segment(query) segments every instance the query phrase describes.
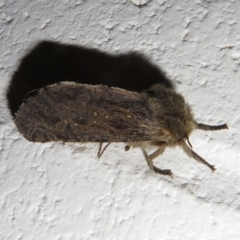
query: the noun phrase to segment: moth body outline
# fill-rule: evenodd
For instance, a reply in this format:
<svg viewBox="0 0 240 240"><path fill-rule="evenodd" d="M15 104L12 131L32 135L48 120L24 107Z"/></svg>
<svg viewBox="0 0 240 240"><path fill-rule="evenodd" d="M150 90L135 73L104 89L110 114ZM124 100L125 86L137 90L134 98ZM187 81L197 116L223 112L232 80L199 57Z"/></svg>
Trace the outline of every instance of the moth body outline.
<svg viewBox="0 0 240 240"><path fill-rule="evenodd" d="M215 167L207 162L191 149L191 145L189 141L189 137L193 130L197 129L206 130L219 130L228 128L226 124L216 126L212 126L196 122L190 107L185 101L182 95L178 94L172 89L168 89L160 84L153 85L151 88L140 93L128 91L123 89L101 85L90 85L71 82L60 82L41 89L34 96L30 97L22 104L15 117L15 122L19 131L27 140L35 142L64 141L62 142L100 142L98 157L102 155L111 142L127 142L126 151L131 147L140 147L150 169L157 173L173 176L171 170L166 169L162 170L153 165L153 160L164 152L167 147L171 147L180 146L188 156L207 166L214 172ZM147 154L146 145L158 147L153 153ZM109 143L101 150L103 141Z"/></svg>

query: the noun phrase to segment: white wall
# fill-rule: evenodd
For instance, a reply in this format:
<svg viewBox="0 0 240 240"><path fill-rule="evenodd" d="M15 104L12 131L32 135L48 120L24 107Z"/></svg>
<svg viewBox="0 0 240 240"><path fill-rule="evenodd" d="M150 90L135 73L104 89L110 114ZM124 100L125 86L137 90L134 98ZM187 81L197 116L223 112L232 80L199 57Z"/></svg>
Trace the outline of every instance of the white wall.
<svg viewBox="0 0 240 240"><path fill-rule="evenodd" d="M240 173L239 143L240 139L239 101L240 29L240 1L206 0L188 0L183 1L167 0L153 0L140 7L127 0L117 1L75 0L52 1L0 0L0 150L0 239L102 239L107 240L120 239L182 240L199 239L210 240L239 239L240 231L240 185L239 181ZM7 107L5 93L13 72L17 69L19 61L26 53L27 49L41 39L48 39L91 47L114 53L135 50L142 52L167 72L168 76L177 82L177 90L183 94L193 109L198 121L213 124L229 123L229 131L209 132L196 131L190 138L195 150L218 169L214 174L204 166L189 158L179 149L170 149L156 160L156 165L162 168L171 168L174 174L173 179L152 173L148 168L139 149L124 152L124 144L112 144L99 162L96 157L98 144L71 144L51 143L43 144L27 142L17 131Z"/></svg>

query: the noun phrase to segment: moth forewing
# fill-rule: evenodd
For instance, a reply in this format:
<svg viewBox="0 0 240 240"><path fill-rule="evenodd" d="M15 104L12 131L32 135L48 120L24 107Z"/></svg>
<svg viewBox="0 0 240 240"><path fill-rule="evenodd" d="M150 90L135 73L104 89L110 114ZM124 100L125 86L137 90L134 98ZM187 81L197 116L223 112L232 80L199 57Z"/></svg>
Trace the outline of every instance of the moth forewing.
<svg viewBox="0 0 240 240"><path fill-rule="evenodd" d="M75 83L63 82L63 83L52 85L40 90L38 94L33 97L28 99L21 107L16 116L15 121L19 130L29 141L40 142L56 141L77 142L130 142L149 141L157 127L157 122L152 112L140 94L116 88L111 88L101 85L94 86Z"/></svg>
<svg viewBox="0 0 240 240"><path fill-rule="evenodd" d="M131 92L123 89L98 85L93 86L78 83L62 82L61 83L50 85L40 90L24 102L17 113L15 119L16 126L21 134L30 141L37 142L62 141L67 142L97 142L101 143L98 153L99 158L111 142L124 142L128 143L125 149L128 150L129 146L141 148L147 162L150 168L157 173L172 176L172 171L159 169L153 165L153 160L164 152L165 148L180 145L189 156L208 166L214 171L214 168L188 147L184 140L188 141L188 137L194 129L213 130L225 129L227 125L213 126L199 124L195 121L190 108L181 95L172 90L160 85L155 85L148 90L141 93ZM158 148L153 153L149 155L146 150L146 146L154 146ZM109 143L101 150L103 141Z"/></svg>

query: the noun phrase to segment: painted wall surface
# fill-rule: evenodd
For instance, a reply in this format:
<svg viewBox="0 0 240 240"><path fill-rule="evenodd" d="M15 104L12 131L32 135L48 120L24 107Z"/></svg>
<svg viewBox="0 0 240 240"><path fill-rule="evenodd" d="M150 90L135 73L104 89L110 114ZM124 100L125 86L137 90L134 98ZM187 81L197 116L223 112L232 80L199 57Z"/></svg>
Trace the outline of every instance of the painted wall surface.
<svg viewBox="0 0 240 240"><path fill-rule="evenodd" d="M239 77L240 55L240 1L204 0L187 0L183 1L167 0L138 1L118 0L72 0L54 1L0 0L0 197L0 239L14 240L19 239L77 239L126 240L130 239L169 240L212 240L239 239L240 231L240 121L239 117L240 83ZM164 69L169 77L176 83L177 91L183 94L193 110L198 121L211 124L229 123L229 131L210 132L196 131L189 137L195 150L218 169L214 174L205 166L189 158L178 148L168 150L154 162L159 167L173 169L174 179L158 175L149 170L141 152L138 148L125 153L123 144L112 144L99 161L96 157L98 145L93 143L84 144L74 143L69 144L55 143L32 143L25 140L17 130L8 109L5 93L12 75L17 68L20 60L34 44L44 39L81 45L112 53L131 51L138 51L148 56L150 60Z"/></svg>

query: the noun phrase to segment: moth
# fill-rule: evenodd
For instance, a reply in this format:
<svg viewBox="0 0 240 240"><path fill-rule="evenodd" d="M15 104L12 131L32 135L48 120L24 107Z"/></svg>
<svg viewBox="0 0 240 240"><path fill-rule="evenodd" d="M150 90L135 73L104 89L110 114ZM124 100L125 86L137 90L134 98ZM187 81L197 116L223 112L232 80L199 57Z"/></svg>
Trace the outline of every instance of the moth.
<svg viewBox="0 0 240 240"><path fill-rule="evenodd" d="M22 104L15 117L15 123L20 133L28 140L34 142L49 142L53 141L74 142L100 142L98 154L99 158L111 142L126 142L125 150L129 150L130 147L137 147L141 149L150 169L157 173L172 176L171 170L158 168L153 164L153 160L163 153L166 147L173 147L177 146L181 147L188 156L207 166L214 172L215 167L207 162L190 148L192 148L189 138L190 134L196 129L207 130L219 130L229 128L226 124L214 126L196 122L193 114L189 105L185 102L184 97L172 89L169 89L159 83L140 93L129 91L114 87L108 87L104 85L90 85L71 82L60 82L60 83L47 86L39 90ZM148 154L147 150L150 145L157 148L153 153ZM105 142L108 143L102 151L102 143Z"/></svg>

